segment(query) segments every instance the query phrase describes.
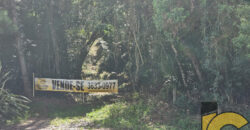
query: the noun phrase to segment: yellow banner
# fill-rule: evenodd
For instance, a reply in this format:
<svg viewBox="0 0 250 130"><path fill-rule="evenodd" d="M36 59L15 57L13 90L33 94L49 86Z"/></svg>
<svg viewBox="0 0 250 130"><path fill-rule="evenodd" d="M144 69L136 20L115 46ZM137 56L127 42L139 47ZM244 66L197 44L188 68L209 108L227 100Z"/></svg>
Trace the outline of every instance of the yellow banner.
<svg viewBox="0 0 250 130"><path fill-rule="evenodd" d="M87 93L98 92L105 92L114 93L118 93L118 81L116 80L75 80L59 79L41 78L34 78L34 84L35 90L44 91L55 91L74 92L83 92Z"/></svg>

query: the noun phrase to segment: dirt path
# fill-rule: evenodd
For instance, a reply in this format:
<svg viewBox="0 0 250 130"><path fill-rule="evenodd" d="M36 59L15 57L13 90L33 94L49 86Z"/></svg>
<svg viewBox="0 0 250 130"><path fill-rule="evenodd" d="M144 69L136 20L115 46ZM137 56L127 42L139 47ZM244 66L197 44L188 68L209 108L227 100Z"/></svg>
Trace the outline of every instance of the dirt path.
<svg viewBox="0 0 250 130"><path fill-rule="evenodd" d="M32 118L28 120L26 120L26 121L19 124L18 124L11 126L6 127L1 129L0 130L77 130L88 129L105 130L111 130L108 128L98 128L98 126L95 126L91 123L87 122L83 120L80 120L77 124L75 123L67 124L63 124L59 126L55 126L50 124L51 119L41 118Z"/></svg>
<svg viewBox="0 0 250 130"><path fill-rule="evenodd" d="M31 130L42 129L47 130L50 125L50 121L51 120L47 119L32 118L28 120L19 124L13 125L14 126L9 126L3 129L4 130Z"/></svg>
<svg viewBox="0 0 250 130"><path fill-rule="evenodd" d="M109 130L109 128L101 128L101 126L100 125L89 122L84 119L87 113L92 111L92 109L96 109L100 106L96 105L91 105L90 103L86 104L79 104L72 102L74 101L69 101L56 98L50 98L44 97L46 98L38 98L34 99L31 105L30 104L32 115L29 119L17 124L4 127L2 128L0 125L0 130L67 130L90 129ZM51 124L51 121L57 118L61 119L66 118L71 118L76 117L79 116L83 116L83 118L78 120L76 118L76 120L72 122L67 122L66 120L66 123L58 124L60 126L55 126L55 124Z"/></svg>

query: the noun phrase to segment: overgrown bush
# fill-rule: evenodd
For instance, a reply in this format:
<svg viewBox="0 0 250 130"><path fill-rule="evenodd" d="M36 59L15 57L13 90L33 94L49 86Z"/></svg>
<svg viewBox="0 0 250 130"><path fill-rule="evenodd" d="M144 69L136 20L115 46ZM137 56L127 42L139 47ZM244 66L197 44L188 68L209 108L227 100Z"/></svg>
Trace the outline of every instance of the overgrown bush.
<svg viewBox="0 0 250 130"><path fill-rule="evenodd" d="M27 105L30 101L29 99L23 96L19 95L17 95L10 93L6 90L2 88L0 90L0 115L1 121L0 119L0 124L2 124L6 122L6 120L12 120L17 117L19 116L23 116L25 109L26 111L29 107Z"/></svg>
<svg viewBox="0 0 250 130"><path fill-rule="evenodd" d="M29 99L25 97L20 95L16 95L7 91L8 90L3 87L7 86L5 84L10 78L10 74L2 71L1 62L0 63L0 125L5 123L8 120L12 120L17 117L23 115L25 110L27 110L29 107L27 105L30 101Z"/></svg>

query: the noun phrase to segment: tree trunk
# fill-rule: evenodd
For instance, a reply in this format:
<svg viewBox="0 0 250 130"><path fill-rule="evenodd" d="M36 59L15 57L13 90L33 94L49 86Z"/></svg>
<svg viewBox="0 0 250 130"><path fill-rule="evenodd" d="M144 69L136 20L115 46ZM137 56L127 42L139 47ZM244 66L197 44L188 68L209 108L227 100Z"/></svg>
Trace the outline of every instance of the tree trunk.
<svg viewBox="0 0 250 130"><path fill-rule="evenodd" d="M184 86L187 90L187 95L190 99L190 93L187 87L188 87L186 80L186 78L184 72L184 71L178 58L178 53L174 45L175 44L171 44L171 47L175 55L175 59L177 63L179 70L181 74L182 81Z"/></svg>
<svg viewBox="0 0 250 130"><path fill-rule="evenodd" d="M82 71L82 65L88 53L90 48L96 39L102 36L102 32L101 34L97 29L91 36L90 39L87 40L80 52L80 53L76 59L76 64L75 68L72 69L75 69L71 71L75 72L74 74L74 78L83 78Z"/></svg>
<svg viewBox="0 0 250 130"><path fill-rule="evenodd" d="M186 47L185 51L186 55L190 58L188 59L191 59L193 65L196 73L198 77L198 78L202 85L203 85L203 79L202 72L200 70L200 66L199 62L196 57L196 56L192 54L192 52L188 49Z"/></svg>
<svg viewBox="0 0 250 130"><path fill-rule="evenodd" d="M15 37L17 52L18 52L18 56L20 65L21 72L24 88L24 94L29 97L31 97L31 84L28 74L25 58L23 44L20 32L19 31L18 29L15 36ZM18 23L17 19L18 15L17 17L16 5L15 0L11 0L12 18L14 26L15 24L18 28Z"/></svg>
<svg viewBox="0 0 250 130"><path fill-rule="evenodd" d="M60 76L60 60L59 47L57 42L55 30L53 20L53 12L54 0L51 0L49 6L48 14L49 16L49 25L50 31L52 42L54 52L55 60L55 69L57 77L59 74Z"/></svg>
<svg viewBox="0 0 250 130"><path fill-rule="evenodd" d="M190 12L192 13L194 9L194 4L195 0L190 0Z"/></svg>
<svg viewBox="0 0 250 130"><path fill-rule="evenodd" d="M175 85L173 88L173 104L177 103L176 102L176 96L177 98L176 94L177 96L177 90Z"/></svg>
<svg viewBox="0 0 250 130"><path fill-rule="evenodd" d="M189 86L187 85L185 75L182 67L180 62L178 58L178 53L176 49L172 43L171 46L171 47L175 55L175 57L178 67L180 71L183 83L184 87L185 87Z"/></svg>

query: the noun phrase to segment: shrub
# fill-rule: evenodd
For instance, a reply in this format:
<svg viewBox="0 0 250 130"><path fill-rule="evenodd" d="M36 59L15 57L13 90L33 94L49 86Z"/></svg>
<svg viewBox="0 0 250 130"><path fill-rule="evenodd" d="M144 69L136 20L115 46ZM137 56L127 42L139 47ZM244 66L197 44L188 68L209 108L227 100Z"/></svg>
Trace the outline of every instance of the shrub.
<svg viewBox="0 0 250 130"><path fill-rule="evenodd" d="M19 116L23 116L25 109L26 111L29 107L27 105L30 101L29 99L23 96L19 95L17 95L10 93L5 89L4 90L5 84L11 77L10 77L8 72L6 73L5 74L2 70L1 63L0 65L0 105L1 103L0 108L0 125L5 123L8 120L12 120Z"/></svg>

